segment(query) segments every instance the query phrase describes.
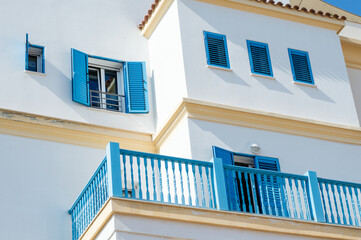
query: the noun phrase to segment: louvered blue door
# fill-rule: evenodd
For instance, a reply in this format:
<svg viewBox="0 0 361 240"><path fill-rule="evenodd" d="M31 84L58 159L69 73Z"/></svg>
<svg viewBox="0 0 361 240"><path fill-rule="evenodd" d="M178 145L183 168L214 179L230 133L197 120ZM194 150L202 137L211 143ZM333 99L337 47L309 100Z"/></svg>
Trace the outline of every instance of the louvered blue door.
<svg viewBox="0 0 361 240"><path fill-rule="evenodd" d="M310 84L314 83L312 71L310 63L309 56L307 52L292 49L288 49L289 53L290 61L293 75L294 81L302 82Z"/></svg>
<svg viewBox="0 0 361 240"><path fill-rule="evenodd" d="M208 32L204 32L205 43L207 59L207 64L213 66L221 67L226 68L230 68L228 56L228 53L226 37L225 35L217 34Z"/></svg>
<svg viewBox="0 0 361 240"><path fill-rule="evenodd" d="M273 77L272 67L271 66L271 62L268 49L268 45L264 43L261 43L247 40L247 44L248 48L250 62L251 68L252 73L264 75Z"/></svg>
<svg viewBox="0 0 361 240"><path fill-rule="evenodd" d="M87 106L90 106L89 90L88 61L88 55L80 51L73 49L71 50L72 58L72 81L73 101L83 104Z"/></svg>
<svg viewBox="0 0 361 240"><path fill-rule="evenodd" d="M262 208L263 210L262 214L277 215L282 215L282 197L281 192L283 192L281 188L283 187L282 182L276 177L272 177L263 174L257 177L257 181L259 185L259 194L261 198L261 204L263 204ZM258 156L255 156L255 167L259 169L275 171L279 172L280 168L278 159Z"/></svg>
<svg viewBox="0 0 361 240"><path fill-rule="evenodd" d="M230 210L239 210L239 198L238 191L236 187L236 177L233 172L229 170L225 170L225 176L226 188L228 200L228 202ZM216 158L220 158L223 160L223 164L225 164L234 165L233 152L217 147L213 146L213 156Z"/></svg>
<svg viewBox="0 0 361 240"><path fill-rule="evenodd" d="M125 95L126 108L126 112L131 113L148 113L149 111L148 94L146 73L145 62L126 62L124 68L126 81L125 82L125 89L126 97Z"/></svg>

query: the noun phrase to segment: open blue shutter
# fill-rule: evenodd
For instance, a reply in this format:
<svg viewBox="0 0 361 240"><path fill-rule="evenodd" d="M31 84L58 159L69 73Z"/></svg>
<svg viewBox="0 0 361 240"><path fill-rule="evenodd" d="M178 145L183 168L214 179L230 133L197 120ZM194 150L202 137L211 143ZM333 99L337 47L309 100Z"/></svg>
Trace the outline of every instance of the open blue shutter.
<svg viewBox="0 0 361 240"><path fill-rule="evenodd" d="M260 185L260 191L262 191L261 196L262 197L261 201L266 212L263 214L276 215L276 207L279 215L283 214L282 213L282 197L283 187L282 182L279 178L275 177L271 178L270 176L260 175L257 180ZM280 168L278 159L258 156L255 156L255 167L259 169L274 171L280 172Z"/></svg>
<svg viewBox="0 0 361 240"><path fill-rule="evenodd" d="M225 175L226 189L228 198L228 202L230 210L239 210L239 206L238 201L239 203L239 197L237 188L235 175L234 175L232 171L228 170L225 170ZM223 160L223 164L234 165L233 152L214 146L213 147L213 154L214 158L220 158Z"/></svg>
<svg viewBox="0 0 361 240"><path fill-rule="evenodd" d="M253 73L269 76L273 76L272 68L271 66L271 62L268 49L268 45L264 43L255 42L247 40L247 43L252 74Z"/></svg>
<svg viewBox="0 0 361 240"><path fill-rule="evenodd" d="M292 49L288 49L289 53L290 61L291 64L294 81L297 81L312 84L314 83L313 78L311 67L308 54L309 53L301 51Z"/></svg>
<svg viewBox="0 0 361 240"><path fill-rule="evenodd" d="M28 37L28 33L26 33L26 40L25 49L26 47L25 51L26 49L25 56L25 70L28 70L28 54L30 45L29 44Z"/></svg>
<svg viewBox="0 0 361 240"><path fill-rule="evenodd" d="M218 34L206 32L204 32L205 44L206 48L207 60L207 64L209 65L227 68L230 68L228 54L227 46L226 37L225 35Z"/></svg>
<svg viewBox="0 0 361 240"><path fill-rule="evenodd" d="M72 58L72 81L73 101L83 104L87 106L90 106L89 90L88 61L88 55L84 53L74 49L71 50Z"/></svg>
<svg viewBox="0 0 361 240"><path fill-rule="evenodd" d="M125 85L125 93L126 113L148 113L149 111L148 95L146 71L145 62L126 62L124 68L126 78Z"/></svg>

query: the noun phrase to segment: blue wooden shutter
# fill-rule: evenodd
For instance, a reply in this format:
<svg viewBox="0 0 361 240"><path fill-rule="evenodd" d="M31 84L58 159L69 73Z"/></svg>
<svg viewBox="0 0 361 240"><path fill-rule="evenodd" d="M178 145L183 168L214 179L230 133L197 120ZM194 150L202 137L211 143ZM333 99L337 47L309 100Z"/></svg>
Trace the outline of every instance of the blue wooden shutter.
<svg viewBox="0 0 361 240"><path fill-rule="evenodd" d="M149 111L148 95L146 71L145 62L126 62L124 68L126 79L125 84L125 93L126 113L148 113Z"/></svg>
<svg viewBox="0 0 361 240"><path fill-rule="evenodd" d="M89 90L88 61L88 55L84 53L74 49L71 50L72 58L72 81L73 101L83 104L87 106L90 106Z"/></svg>
<svg viewBox="0 0 361 240"><path fill-rule="evenodd" d="M283 186L280 180L276 177L271 178L270 176L262 175L257 178L258 183L260 186L262 192L260 195L262 197L261 201L263 205L265 212L264 214L276 215L276 207L280 216L282 213L282 196L281 192L283 192L282 188ZM259 169L274 171L280 172L280 168L278 159L258 156L255 156L255 167Z"/></svg>
<svg viewBox="0 0 361 240"><path fill-rule="evenodd" d="M26 40L25 49L26 47L25 51L26 49L25 56L25 70L28 70L28 54L30 45L29 44L28 37L28 33L26 33Z"/></svg>
<svg viewBox="0 0 361 240"><path fill-rule="evenodd" d="M227 44L225 35L218 34L206 32L204 32L205 44L206 47L207 63L209 65L227 68L230 68L228 54Z"/></svg>
<svg viewBox="0 0 361 240"><path fill-rule="evenodd" d="M247 40L247 44L248 48L250 62L251 68L252 73L254 73L273 77L272 67L271 66L271 62L268 49L268 45L264 43L261 43Z"/></svg>
<svg viewBox="0 0 361 240"><path fill-rule="evenodd" d="M234 175L232 171L228 170L224 171L225 175L226 189L228 198L228 202L230 210L239 210L239 206L238 201L239 203L239 197L237 188L235 175ZM225 164L234 165L233 152L214 146L213 147L213 156L216 158L220 158L223 160L223 164Z"/></svg>
<svg viewBox="0 0 361 240"><path fill-rule="evenodd" d="M288 49L289 53L290 61L293 75L294 81L304 82L305 83L312 84L314 83L311 66L310 63L308 53L306 52L301 51L292 49Z"/></svg>

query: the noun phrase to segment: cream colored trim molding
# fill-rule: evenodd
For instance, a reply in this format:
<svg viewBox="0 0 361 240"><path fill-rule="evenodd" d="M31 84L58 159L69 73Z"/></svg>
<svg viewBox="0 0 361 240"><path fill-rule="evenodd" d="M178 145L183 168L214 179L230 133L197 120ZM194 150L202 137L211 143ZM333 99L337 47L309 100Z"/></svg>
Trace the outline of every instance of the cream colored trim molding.
<svg viewBox="0 0 361 240"><path fill-rule="evenodd" d="M265 130L319 139L337 142L352 144L361 145L361 128L328 123L319 121L287 116L279 114L234 107L185 98L173 115L158 134L155 135L156 150L157 150L170 134L171 131L184 115L189 118L238 126Z"/></svg>
<svg viewBox="0 0 361 240"><path fill-rule="evenodd" d="M173 2L175 0L161 0L158 7L156 8L154 13L153 13L148 21L144 27L142 31L142 35L149 39L149 38L155 29L158 24L165 14Z"/></svg>
<svg viewBox="0 0 361 240"><path fill-rule="evenodd" d="M154 153L155 151L151 134L146 134L111 128L104 127L88 124L46 117L33 114L27 114L8 110L0 109L0 133L45 140L90 147L96 148L105 149L106 145L111 141L119 143L121 148Z"/></svg>
<svg viewBox="0 0 361 240"><path fill-rule="evenodd" d="M361 228L343 226L296 220L292 219L280 218L264 215L255 215L238 212L231 212L215 210L172 205L126 199L110 198L106 203L98 214L79 239L80 240L90 240L95 238L105 225L110 218L115 215L130 215L148 218L153 218L198 224L203 224L227 228L243 229L283 234L330 239L347 239L352 240L361 239Z"/></svg>
<svg viewBox="0 0 361 240"><path fill-rule="evenodd" d="M348 67L359 69L361 70L361 41L354 41L351 39L346 38L344 37L340 37L341 41L341 44L345 60L347 68Z"/></svg>

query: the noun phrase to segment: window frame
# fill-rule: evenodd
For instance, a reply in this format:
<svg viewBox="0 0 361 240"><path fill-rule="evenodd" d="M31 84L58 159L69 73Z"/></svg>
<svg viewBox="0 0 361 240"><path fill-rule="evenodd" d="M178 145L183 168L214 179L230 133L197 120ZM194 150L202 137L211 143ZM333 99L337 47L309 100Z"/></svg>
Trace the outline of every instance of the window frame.
<svg viewBox="0 0 361 240"><path fill-rule="evenodd" d="M251 69L251 73L264 76L270 77L274 77L272 65L268 44L266 43L250 40L246 40L249 59ZM259 72L255 72L253 63L253 59L251 49L251 45L262 47L264 47L266 50L268 65L270 70L270 74L261 73Z"/></svg>
<svg viewBox="0 0 361 240"><path fill-rule="evenodd" d="M33 72L42 73L44 74L45 72L45 56L44 58L45 52L45 47L43 46L32 44L28 43L26 49L27 47L26 56L26 65L25 70ZM37 70L35 71L29 69L29 56L36 57L37 65ZM39 54L33 54L29 52L30 47L31 48L35 48L40 50L42 52Z"/></svg>
<svg viewBox="0 0 361 240"><path fill-rule="evenodd" d="M207 63L208 66L212 66L217 68L230 69L230 63L228 51L227 40L226 35L215 33L210 32L206 31L203 31L204 36L205 48L206 53ZM216 38L220 38L223 40L224 48L225 53L226 61L227 66L219 65L211 63L211 61L209 51L208 40L208 36L212 36Z"/></svg>
<svg viewBox="0 0 361 240"><path fill-rule="evenodd" d="M288 53L291 67L292 71L293 78L294 82L311 85L315 85L314 80L313 74L310 61L309 54L307 51L303 51L295 49L289 48L288 49ZM299 80L296 77L292 54L301 55L306 57L307 63L307 64L309 71L311 82L310 82Z"/></svg>

